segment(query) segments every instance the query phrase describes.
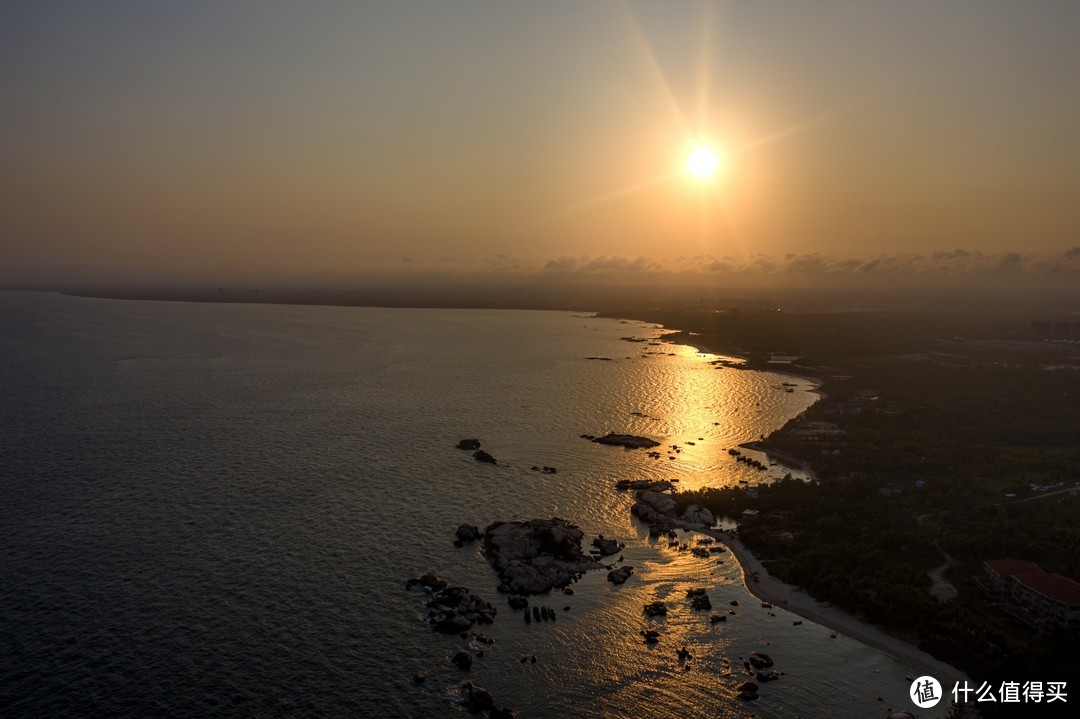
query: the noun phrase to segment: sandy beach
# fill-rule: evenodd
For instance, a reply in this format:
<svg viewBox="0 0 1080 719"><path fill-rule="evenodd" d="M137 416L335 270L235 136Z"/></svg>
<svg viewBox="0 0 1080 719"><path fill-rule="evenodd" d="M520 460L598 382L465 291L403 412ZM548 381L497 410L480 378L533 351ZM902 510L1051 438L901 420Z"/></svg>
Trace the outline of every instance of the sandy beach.
<svg viewBox="0 0 1080 719"><path fill-rule="evenodd" d="M947 686L967 676L953 666L941 661L910 643L895 637L870 624L825 603L818 601L805 592L770 575L759 560L747 549L737 537L728 532L707 529L704 533L722 542L734 555L742 568L744 581L748 590L761 601L773 604L775 608L788 611L827 627L883 651L908 664L919 674L930 674Z"/></svg>

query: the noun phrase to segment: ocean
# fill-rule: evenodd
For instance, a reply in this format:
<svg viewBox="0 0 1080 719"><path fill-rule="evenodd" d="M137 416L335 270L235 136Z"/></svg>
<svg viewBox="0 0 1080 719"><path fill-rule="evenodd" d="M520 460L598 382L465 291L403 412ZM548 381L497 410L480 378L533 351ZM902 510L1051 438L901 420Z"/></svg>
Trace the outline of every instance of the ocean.
<svg viewBox="0 0 1080 719"><path fill-rule="evenodd" d="M396 309L116 301L37 293L0 293L0 715L11 717L463 717L454 689L468 677L524 717L884 717L890 708L910 710L908 666L872 648L783 611L764 609L746 590L731 555L705 560L671 550L630 517L631 495L614 489L617 479L677 479L683 489L761 481L767 474L734 461L726 449L768 435L816 400L807 380L725 367L694 348L666 343L655 325L560 312ZM555 516L626 543L624 559L637 573L619 588L594 571L575 585L576 593L539 599L558 611L558 621L525 623L496 591L497 579L475 545L452 545L458 524ZM423 593L405 590L405 581L428 571L464 586L500 608L495 624L478 628L494 641L466 674L447 662L466 642L427 629ZM765 685L752 705L734 698L745 657L754 650L770 653L784 676ZM666 448L662 459L581 439L614 431L654 437ZM686 588L707 587L715 608L736 613L716 626L686 604ZM478 438L499 464L482 464L454 446L461 438ZM672 607L663 621L645 619L641 606L660 599ZM663 631L657 646L644 645L639 632L650 625ZM694 658L680 663L675 652L684 645Z"/></svg>

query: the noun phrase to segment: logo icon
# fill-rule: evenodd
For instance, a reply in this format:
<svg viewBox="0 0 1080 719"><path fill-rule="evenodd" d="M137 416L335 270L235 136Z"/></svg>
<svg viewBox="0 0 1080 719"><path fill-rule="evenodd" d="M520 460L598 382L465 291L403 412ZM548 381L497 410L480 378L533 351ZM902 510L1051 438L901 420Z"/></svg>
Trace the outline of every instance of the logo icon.
<svg viewBox="0 0 1080 719"><path fill-rule="evenodd" d="M940 684L934 677L926 675L917 678L911 685L910 695L915 705L921 708L928 708L936 706L940 701L942 697L942 688Z"/></svg>

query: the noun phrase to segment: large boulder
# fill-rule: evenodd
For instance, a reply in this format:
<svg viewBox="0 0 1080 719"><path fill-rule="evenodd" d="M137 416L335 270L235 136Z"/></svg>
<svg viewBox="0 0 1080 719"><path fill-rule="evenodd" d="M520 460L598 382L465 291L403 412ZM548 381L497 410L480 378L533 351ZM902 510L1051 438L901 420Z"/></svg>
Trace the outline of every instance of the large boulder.
<svg viewBox="0 0 1080 719"><path fill-rule="evenodd" d="M467 524L461 524L457 529L455 535L455 543L463 544L478 539L481 535L478 527Z"/></svg>

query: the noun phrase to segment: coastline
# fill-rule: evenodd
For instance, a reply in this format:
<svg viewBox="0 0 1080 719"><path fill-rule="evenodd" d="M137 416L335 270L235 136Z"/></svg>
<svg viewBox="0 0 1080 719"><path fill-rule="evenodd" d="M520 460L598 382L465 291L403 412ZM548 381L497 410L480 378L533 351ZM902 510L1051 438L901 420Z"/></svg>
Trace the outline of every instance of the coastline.
<svg viewBox="0 0 1080 719"><path fill-rule="evenodd" d="M738 561L747 591L761 601L771 603L775 609L782 609L831 629L884 652L907 664L919 672L931 674L945 685L968 678L964 673L906 641L889 634L875 626L830 605L818 601L805 592L770 575L761 562L739 539L726 531L709 529L699 531L723 543Z"/></svg>
<svg viewBox="0 0 1080 719"><path fill-rule="evenodd" d="M732 532L712 529L698 530L724 544L739 563L744 585L749 593L761 601L824 626L883 652L909 665L920 674L931 674L945 685L969 678L955 667L938 659L909 642L892 635L878 627L831 605L817 600L806 592L769 574L762 562ZM808 461L784 451L761 447L759 439L739 444L740 448L764 453L769 458L805 473L809 481L817 481L817 477ZM814 403L827 399L827 394L820 389L824 382L820 378L769 368L753 368L749 371L769 372L810 383L814 386L807 391L818 396ZM749 358L729 352L720 352L693 342L674 342L694 347L698 352L745 359ZM682 330L673 330L684 339L692 339L691 334Z"/></svg>

